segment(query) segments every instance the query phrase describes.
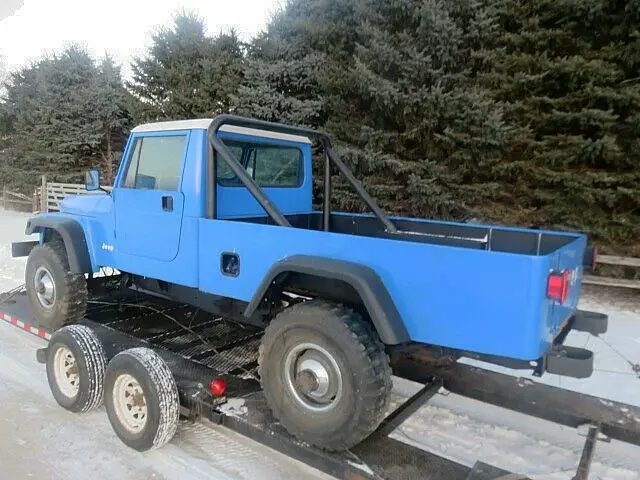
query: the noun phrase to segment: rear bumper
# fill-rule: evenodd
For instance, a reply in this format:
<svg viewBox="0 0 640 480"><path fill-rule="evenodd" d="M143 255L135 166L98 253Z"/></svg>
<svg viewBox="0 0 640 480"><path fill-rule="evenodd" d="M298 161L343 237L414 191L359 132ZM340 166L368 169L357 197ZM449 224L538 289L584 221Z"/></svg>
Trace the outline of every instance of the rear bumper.
<svg viewBox="0 0 640 480"><path fill-rule="evenodd" d="M573 316L571 323L571 329L586 332L596 336L606 333L608 328L608 315L600 313L577 310Z"/></svg>
<svg viewBox="0 0 640 480"><path fill-rule="evenodd" d="M555 374L577 378L587 378L593 373L594 365L594 356L591 350L563 345L564 340L571 330L586 332L596 336L606 333L608 326L608 316L604 314L577 310L570 319L557 337L552 347L540 361L537 369L540 373L544 371Z"/></svg>

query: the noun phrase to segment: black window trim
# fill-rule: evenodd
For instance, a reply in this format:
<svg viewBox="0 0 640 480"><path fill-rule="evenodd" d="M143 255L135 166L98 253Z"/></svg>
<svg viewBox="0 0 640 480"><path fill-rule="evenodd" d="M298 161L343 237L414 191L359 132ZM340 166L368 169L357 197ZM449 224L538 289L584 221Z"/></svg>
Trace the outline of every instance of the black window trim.
<svg viewBox="0 0 640 480"><path fill-rule="evenodd" d="M247 159L248 153L253 147L288 148L297 150L299 154L299 158L298 181L296 185L285 185L259 184L260 188L296 189L300 188L304 185L305 174L304 153L300 147L292 145L282 145L264 142L252 142L229 138L221 138L225 143L229 142L231 145L242 146L243 150L240 163L245 170L247 166ZM226 188L232 188L245 187L242 183L238 181L235 175L232 179L221 179L217 174L217 184ZM217 151L213 153L217 156Z"/></svg>

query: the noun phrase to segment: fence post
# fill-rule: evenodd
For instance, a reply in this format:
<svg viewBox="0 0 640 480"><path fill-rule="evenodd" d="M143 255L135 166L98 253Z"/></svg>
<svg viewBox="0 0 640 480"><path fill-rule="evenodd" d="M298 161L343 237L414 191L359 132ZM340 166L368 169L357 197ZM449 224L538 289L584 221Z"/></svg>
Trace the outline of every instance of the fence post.
<svg viewBox="0 0 640 480"><path fill-rule="evenodd" d="M40 213L47 213L48 211L47 188L47 184L46 175L42 175L41 184Z"/></svg>
<svg viewBox="0 0 640 480"><path fill-rule="evenodd" d="M3 210L6 211L6 201L7 191L6 187L7 186L3 187Z"/></svg>

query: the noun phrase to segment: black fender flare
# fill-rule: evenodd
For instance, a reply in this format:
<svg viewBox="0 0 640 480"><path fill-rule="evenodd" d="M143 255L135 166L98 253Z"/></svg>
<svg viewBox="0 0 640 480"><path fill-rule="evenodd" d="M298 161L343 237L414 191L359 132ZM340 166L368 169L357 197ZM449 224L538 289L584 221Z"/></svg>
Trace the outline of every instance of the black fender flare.
<svg viewBox="0 0 640 480"><path fill-rule="evenodd" d="M67 253L70 270L74 273L90 273L93 271L88 247L83 229L79 222L70 218L48 217L34 217L27 221L25 232L28 235L39 232L45 229L50 229L56 231L61 237L64 243Z"/></svg>
<svg viewBox="0 0 640 480"><path fill-rule="evenodd" d="M327 278L341 280L351 285L359 295L365 307L382 342L388 345L396 345L409 342L410 338L403 321L390 294L378 274L370 267L352 262L321 257L299 255L289 257L274 264L263 279L244 313L245 317L251 317L255 312L263 300L270 286L279 275L288 272L302 273Z"/></svg>

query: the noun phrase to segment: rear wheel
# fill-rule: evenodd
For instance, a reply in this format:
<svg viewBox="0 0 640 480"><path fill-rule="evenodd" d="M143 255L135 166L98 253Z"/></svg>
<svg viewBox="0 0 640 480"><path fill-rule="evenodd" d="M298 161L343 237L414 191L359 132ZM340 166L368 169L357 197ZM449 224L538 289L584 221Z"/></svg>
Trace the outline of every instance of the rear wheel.
<svg viewBox="0 0 640 480"><path fill-rule="evenodd" d="M146 348L133 348L120 353L113 358L107 368L105 384L105 405L110 423L118 437L128 446L139 451L145 451L161 447L170 441L176 431L179 418L179 399L177 386L169 367L153 350Z"/></svg>
<svg viewBox="0 0 640 480"><path fill-rule="evenodd" d="M369 323L357 313L344 306L324 301L315 300L292 306L278 315L266 329L260 349L259 363L261 382L266 400L274 415L290 433L302 440L329 450L342 450L352 447L372 433L382 420L390 398L391 372L384 346Z"/></svg>
<svg viewBox="0 0 640 480"><path fill-rule="evenodd" d="M70 272L66 250L64 244L60 239L55 241L36 246L30 253L27 262L25 273L25 281L27 293L31 308L40 326L52 332L66 325L82 319L85 314L88 294L86 280L83 274L77 274Z"/></svg>
<svg viewBox="0 0 640 480"><path fill-rule="evenodd" d="M91 329L82 325L71 325L61 329L52 335L47 351L46 364L47 377L52 394L59 405L72 412L86 412L100 406L102 402L105 371L107 362L106 357L102 344Z"/></svg>

